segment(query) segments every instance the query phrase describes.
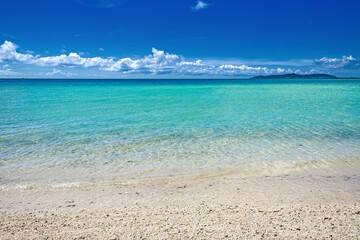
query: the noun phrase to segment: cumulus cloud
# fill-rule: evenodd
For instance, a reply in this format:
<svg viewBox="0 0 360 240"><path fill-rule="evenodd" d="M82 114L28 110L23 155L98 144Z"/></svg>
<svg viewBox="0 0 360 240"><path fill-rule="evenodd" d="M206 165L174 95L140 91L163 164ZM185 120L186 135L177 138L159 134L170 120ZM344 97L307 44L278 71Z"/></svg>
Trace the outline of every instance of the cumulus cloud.
<svg viewBox="0 0 360 240"><path fill-rule="evenodd" d="M2 70L0 68L0 76L13 76L20 75L20 73L18 72L13 71L12 69L8 69Z"/></svg>
<svg viewBox="0 0 360 240"><path fill-rule="evenodd" d="M199 0L195 6L191 7L192 10L196 11L204 9L208 7L209 5L209 4Z"/></svg>
<svg viewBox="0 0 360 240"><path fill-rule="evenodd" d="M151 73L155 74L173 70L176 66L182 62L182 57L174 54L166 53L162 51L152 48L152 54L139 59L125 58L120 59L96 57L89 58L80 56L78 53L60 54L62 55L42 57L33 55L29 53L21 53L17 52L18 46L10 41L5 41L0 47L0 62L10 61L11 62L20 62L26 64L30 64L42 67L57 67L59 66L72 68L76 67L93 68L105 71L137 72L142 73Z"/></svg>
<svg viewBox="0 0 360 240"><path fill-rule="evenodd" d="M33 64L38 66L47 67L61 66L72 67L76 67L93 68L106 69L106 68L114 63L114 59L110 58L105 59L100 57L86 58L82 57L77 53L69 53L68 55L64 54L62 54L58 56L40 57L32 59L28 61L26 61L26 63Z"/></svg>
<svg viewBox="0 0 360 240"><path fill-rule="evenodd" d="M35 58L32 54L28 53L25 54L19 53L17 51L18 46L15 44L9 41L5 41L0 47L0 62L8 61L12 61L25 62L29 61Z"/></svg>
<svg viewBox="0 0 360 240"><path fill-rule="evenodd" d="M360 60L359 60L355 58L350 55L351 56L344 56L341 58L330 58L324 57L320 59L316 59L313 63L324 68L331 69L360 69Z"/></svg>
<svg viewBox="0 0 360 240"><path fill-rule="evenodd" d="M18 46L10 41L5 41L0 47L0 62L4 62L4 66L11 62L15 62L42 67L51 68L53 69L44 76L65 76L70 77L75 75L62 70L69 68L76 68L91 69L110 72L118 72L122 74L147 74L154 75L167 74L177 76L207 76L211 77L232 76L240 76L263 75L293 73L305 73L298 70L292 70L292 69L255 66L249 66L244 64L216 63L207 63L201 60L188 60L179 55L169 53L153 48L151 54L143 57L135 59L127 57L118 59L111 57L106 58L100 57L84 57L77 53L64 54L53 56L46 56L44 57L30 53L21 53L17 51ZM9 69L6 74L11 74ZM4 75L6 70L2 70Z"/></svg>

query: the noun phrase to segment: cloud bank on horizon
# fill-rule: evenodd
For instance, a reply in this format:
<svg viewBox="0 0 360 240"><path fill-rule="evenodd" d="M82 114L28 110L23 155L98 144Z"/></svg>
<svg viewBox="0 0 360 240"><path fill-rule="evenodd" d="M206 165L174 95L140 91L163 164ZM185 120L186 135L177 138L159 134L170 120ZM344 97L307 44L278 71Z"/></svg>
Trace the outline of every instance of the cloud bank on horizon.
<svg viewBox="0 0 360 240"><path fill-rule="evenodd" d="M357 59L350 55L351 56L344 56L341 58L330 58L324 57L320 59L315 60L314 63L324 68L333 69L360 69L360 60Z"/></svg>
<svg viewBox="0 0 360 240"><path fill-rule="evenodd" d="M64 54L52 56L45 56L35 55L31 50L24 53L19 52L16 44L10 41L5 41L0 47L0 63L4 64L0 70L0 76L6 77L13 76L15 77L26 76L25 66L31 66L36 68L35 72L32 77L74 77L79 76L79 70L91 70L94 77L98 73L104 72L121 74L125 77L130 75L145 76L202 77L234 77L264 75L292 73L300 73L304 74L313 73L332 73L333 70L354 69L360 69L360 60L350 56L345 56L341 58L330 58L324 57L319 59L302 61L309 64L301 69L291 67L292 63L289 62L290 67L286 68L278 66L274 66L275 62L270 63L274 67L264 66L249 66L245 64L237 64L227 63L217 64L212 61L211 63L201 60L189 60L180 55L169 53L153 48L151 54L140 58L134 59L127 57L118 59L111 57L106 58L100 57L82 57L81 54L73 52L68 54ZM294 63L294 67L300 65Z"/></svg>

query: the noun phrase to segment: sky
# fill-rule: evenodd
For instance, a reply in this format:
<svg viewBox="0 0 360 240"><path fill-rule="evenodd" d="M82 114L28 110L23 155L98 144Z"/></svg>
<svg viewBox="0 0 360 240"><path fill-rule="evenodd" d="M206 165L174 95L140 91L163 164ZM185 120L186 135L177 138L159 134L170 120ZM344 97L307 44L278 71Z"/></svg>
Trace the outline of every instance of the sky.
<svg viewBox="0 0 360 240"><path fill-rule="evenodd" d="M243 78L253 76L292 73L325 73L340 76L360 76L360 0L332 0L324 1L302 0L128 0L5 0L0 3L0 78L190 78Z"/></svg>

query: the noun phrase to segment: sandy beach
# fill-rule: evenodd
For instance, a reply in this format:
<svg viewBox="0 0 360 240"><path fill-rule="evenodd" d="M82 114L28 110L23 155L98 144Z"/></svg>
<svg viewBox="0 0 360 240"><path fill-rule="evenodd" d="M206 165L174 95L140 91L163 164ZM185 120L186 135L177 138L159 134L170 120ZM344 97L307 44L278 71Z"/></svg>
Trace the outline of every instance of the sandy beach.
<svg viewBox="0 0 360 240"><path fill-rule="evenodd" d="M359 239L360 233L360 172L353 169L336 172L330 169L320 169L311 171L267 176L243 176L235 173L217 176L194 178L186 178L173 180L161 179L138 182L113 184L107 183L93 185L75 186L12 188L2 188L0 196L0 239Z"/></svg>
<svg viewBox="0 0 360 240"><path fill-rule="evenodd" d="M259 239L302 240L309 239L360 240L360 0L342 1L190 0L184 1L86 0L31 1L21 0L2 0L0 13L0 240L132 240L246 240Z"/></svg>

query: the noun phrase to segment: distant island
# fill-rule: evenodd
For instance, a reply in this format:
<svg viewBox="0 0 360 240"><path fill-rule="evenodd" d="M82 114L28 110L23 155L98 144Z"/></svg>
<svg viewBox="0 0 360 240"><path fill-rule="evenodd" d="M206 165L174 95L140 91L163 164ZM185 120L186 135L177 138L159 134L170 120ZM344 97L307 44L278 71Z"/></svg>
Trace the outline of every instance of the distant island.
<svg viewBox="0 0 360 240"><path fill-rule="evenodd" d="M336 76L327 74L297 74L293 73L291 74L275 75L261 76L257 76L250 78L253 79L338 79Z"/></svg>

